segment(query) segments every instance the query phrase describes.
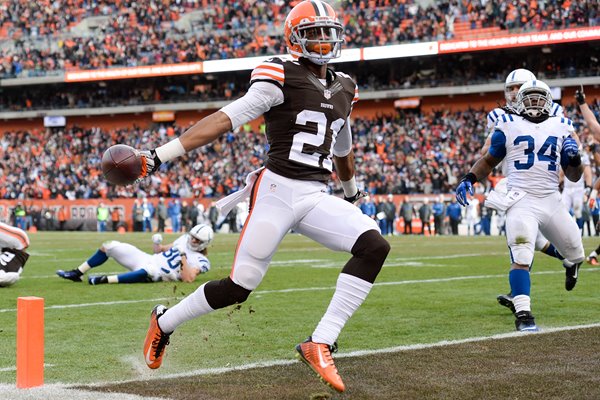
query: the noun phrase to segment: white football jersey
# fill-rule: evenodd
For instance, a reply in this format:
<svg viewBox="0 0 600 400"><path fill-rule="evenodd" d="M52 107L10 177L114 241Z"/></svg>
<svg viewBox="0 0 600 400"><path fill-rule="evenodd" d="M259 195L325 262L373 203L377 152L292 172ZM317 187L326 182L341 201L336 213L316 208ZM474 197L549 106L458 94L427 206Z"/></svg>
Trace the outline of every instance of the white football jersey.
<svg viewBox="0 0 600 400"><path fill-rule="evenodd" d="M533 123L520 116L510 114L506 114L499 119L492 137L492 143L489 151L491 155L497 158L503 158L506 162L506 168L509 190L517 189L533 195L546 196L558 190L560 161L560 155L564 139L570 136L574 131L572 120L562 117L551 117L540 123Z"/></svg>
<svg viewBox="0 0 600 400"><path fill-rule="evenodd" d="M206 256L199 252L189 249L187 245L188 235L186 234L176 240L171 248L161 253L157 253L152 256L154 267L151 275L154 281L160 280L165 281L177 281L181 280L180 269L181 271L181 257L178 248L184 246L188 265L193 268L197 269L201 273L206 273L210 268L210 262Z"/></svg>
<svg viewBox="0 0 600 400"><path fill-rule="evenodd" d="M506 110L498 107L489 112L487 116L487 129L489 133L490 131L490 136L493 132L493 129L500 118L503 115L507 114Z"/></svg>

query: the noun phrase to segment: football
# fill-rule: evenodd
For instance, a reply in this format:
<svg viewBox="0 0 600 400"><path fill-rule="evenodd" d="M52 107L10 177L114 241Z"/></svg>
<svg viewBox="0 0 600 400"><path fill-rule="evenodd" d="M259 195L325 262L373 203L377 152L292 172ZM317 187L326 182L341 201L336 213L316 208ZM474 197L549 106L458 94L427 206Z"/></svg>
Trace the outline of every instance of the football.
<svg viewBox="0 0 600 400"><path fill-rule="evenodd" d="M134 182L141 174L142 166L141 156L138 151L131 147L123 144L118 144L108 148L103 154L101 166L104 177L111 183L117 185L128 185Z"/></svg>

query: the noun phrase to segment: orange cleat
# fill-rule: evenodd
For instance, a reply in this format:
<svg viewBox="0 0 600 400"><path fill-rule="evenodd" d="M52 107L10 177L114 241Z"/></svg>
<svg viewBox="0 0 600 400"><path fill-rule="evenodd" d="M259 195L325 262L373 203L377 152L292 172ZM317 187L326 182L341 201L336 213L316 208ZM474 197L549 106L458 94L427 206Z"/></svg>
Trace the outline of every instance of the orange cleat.
<svg viewBox="0 0 600 400"><path fill-rule="evenodd" d="M308 365L312 370L316 372L320 379L329 386L339 392L345 391L345 386L334 363L331 353L337 351L337 343L332 346L325 344L313 342L310 336L306 341L296 346L296 357Z"/></svg>
<svg viewBox="0 0 600 400"><path fill-rule="evenodd" d="M150 325L145 340L143 352L145 361L149 368L156 369L160 367L162 363L162 360L166 347L169 343L170 334L163 333L158 324L158 318L168 309L162 305L156 305L151 313Z"/></svg>

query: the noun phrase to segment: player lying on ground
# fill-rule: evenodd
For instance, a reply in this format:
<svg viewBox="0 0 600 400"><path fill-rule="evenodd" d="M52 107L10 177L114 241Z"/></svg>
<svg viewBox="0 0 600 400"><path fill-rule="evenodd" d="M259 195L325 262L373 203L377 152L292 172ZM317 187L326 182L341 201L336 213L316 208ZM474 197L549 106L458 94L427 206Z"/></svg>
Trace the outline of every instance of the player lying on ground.
<svg viewBox="0 0 600 400"><path fill-rule="evenodd" d="M199 274L207 272L210 268L210 262L207 257L208 247L212 242L214 235L212 228L204 224L199 224L173 242L167 245L162 245L162 235L156 234L152 237L154 254L149 254L130 244L116 241L105 242L90 258L75 269L67 271L58 270L56 274L62 278L81 283L84 274L91 269L105 263L110 257L131 271L127 273L107 276L103 275L90 276L87 281L93 285L109 283L133 283L167 281L174 281L193 282Z"/></svg>
<svg viewBox="0 0 600 400"><path fill-rule="evenodd" d="M24 251L29 247L29 239L25 231L16 227L11 226L0 222L0 287L10 286L19 280L20 275L30 255Z"/></svg>

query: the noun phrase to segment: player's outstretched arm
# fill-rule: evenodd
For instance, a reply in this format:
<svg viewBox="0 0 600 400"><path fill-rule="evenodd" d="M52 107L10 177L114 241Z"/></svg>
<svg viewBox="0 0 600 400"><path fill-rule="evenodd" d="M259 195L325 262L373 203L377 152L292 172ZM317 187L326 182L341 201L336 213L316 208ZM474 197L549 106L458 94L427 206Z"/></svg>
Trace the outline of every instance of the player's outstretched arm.
<svg viewBox="0 0 600 400"><path fill-rule="evenodd" d="M581 84L580 89L576 90L575 94L575 98L578 104L585 121L593 135L596 140L600 142L600 124L597 120L594 114L587 104L585 100L585 94L583 90L583 86Z"/></svg>
<svg viewBox="0 0 600 400"><path fill-rule="evenodd" d="M181 156L188 152L212 142L225 133L232 130L232 123L228 115L221 111L217 111L202 119L186 131L179 137L155 149L147 151L141 151L142 159L142 171L139 179L143 178L157 170L163 162L166 162Z"/></svg>
<svg viewBox="0 0 600 400"><path fill-rule="evenodd" d="M170 243L165 245L162 244L163 238L161 234L157 233L152 236L153 247L153 251L156 255L156 253L160 253L166 251L172 247L174 243Z"/></svg>

